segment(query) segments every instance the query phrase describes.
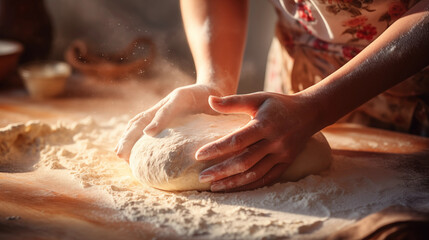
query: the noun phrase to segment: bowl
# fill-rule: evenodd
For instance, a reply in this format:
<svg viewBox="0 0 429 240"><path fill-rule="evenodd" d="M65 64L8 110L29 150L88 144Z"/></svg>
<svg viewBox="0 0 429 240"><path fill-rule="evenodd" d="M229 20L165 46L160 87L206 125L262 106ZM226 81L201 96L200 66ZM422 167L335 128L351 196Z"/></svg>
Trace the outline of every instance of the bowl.
<svg viewBox="0 0 429 240"><path fill-rule="evenodd" d="M38 99L49 98L57 96L64 92L66 82L71 73L71 69L70 65L64 62L58 61L47 61L45 62L37 62L29 63L19 67L18 71L21 77L24 81L26 88L31 96Z"/></svg>
<svg viewBox="0 0 429 240"><path fill-rule="evenodd" d="M0 40L0 81L3 79L14 70L15 70L20 56L23 51L23 46L19 43L14 41L4 40Z"/></svg>
<svg viewBox="0 0 429 240"><path fill-rule="evenodd" d="M145 72L150 66L156 55L156 47L151 38L145 37L139 37L130 43L127 47L120 51L113 53L104 53L90 48L87 42L78 39L72 42L67 49L65 53L65 60L78 71L88 76L94 76L99 79L123 79L131 75L135 74L139 75Z"/></svg>

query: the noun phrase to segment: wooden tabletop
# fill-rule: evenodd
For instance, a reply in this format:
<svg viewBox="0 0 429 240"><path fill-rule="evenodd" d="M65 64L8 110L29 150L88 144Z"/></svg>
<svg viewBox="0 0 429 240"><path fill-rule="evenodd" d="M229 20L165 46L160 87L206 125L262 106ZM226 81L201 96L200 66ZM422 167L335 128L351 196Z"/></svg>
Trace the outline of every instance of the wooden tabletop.
<svg viewBox="0 0 429 240"><path fill-rule="evenodd" d="M157 229L149 224L140 222L129 222L116 217L120 214L116 210L94 203L100 200L89 190L76 187L66 182L52 184L49 173L42 175L31 172L20 173L0 172L0 239L150 239L157 235ZM104 86L91 91L78 93L74 92L60 98L47 100L33 100L22 90L4 92L0 93L0 127L13 123L36 119L48 122L55 122L60 119L72 121L88 115L98 118L107 118L121 114L133 115L153 104L169 91L168 89L158 89L156 93L147 90L139 93L134 92L125 96L117 92L127 92L125 84ZM351 156L378 156L382 158L387 156L401 158L415 158L428 159L429 139L393 132L361 127L348 124L330 126L323 131L333 149L333 153ZM173 231L162 229L168 233L167 238L179 238ZM141 84L141 88L147 85Z"/></svg>

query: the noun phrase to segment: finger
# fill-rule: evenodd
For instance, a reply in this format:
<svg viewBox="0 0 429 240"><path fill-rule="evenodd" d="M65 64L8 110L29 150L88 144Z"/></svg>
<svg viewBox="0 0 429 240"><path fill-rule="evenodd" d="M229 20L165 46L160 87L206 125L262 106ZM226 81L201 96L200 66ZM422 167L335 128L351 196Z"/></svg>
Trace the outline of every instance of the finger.
<svg viewBox="0 0 429 240"><path fill-rule="evenodd" d="M125 131L129 130L133 125L136 122L144 118L146 118L146 114L147 114L146 112L142 112L138 114L131 119L128 123Z"/></svg>
<svg viewBox="0 0 429 240"><path fill-rule="evenodd" d="M238 174L232 176L212 183L211 187L211 191L215 192L218 191L225 191L240 187L251 183L256 181L261 178L275 165L283 161L279 155L269 154L261 160L248 170L242 173Z"/></svg>
<svg viewBox="0 0 429 240"><path fill-rule="evenodd" d="M116 152L117 156L123 159L128 162L131 152L132 148L137 141L143 134L142 130L143 130L145 124L142 124L138 121L131 125L131 126L124 134L120 139L116 147Z"/></svg>
<svg viewBox="0 0 429 240"><path fill-rule="evenodd" d="M260 105L264 102L266 98L261 95L257 93L252 94L238 95L234 95L223 97L209 96L209 103L212 109L220 113L245 113L253 117L255 116L258 109Z"/></svg>
<svg viewBox="0 0 429 240"><path fill-rule="evenodd" d="M143 134L143 130L151 120L155 114L156 109L152 109L152 111L147 111L139 114L130 121L128 125L127 129L121 137L116 146L115 151L118 157L122 158L128 162L129 157L131 153L132 148L137 141Z"/></svg>
<svg viewBox="0 0 429 240"><path fill-rule="evenodd" d="M213 142L207 144L198 149L195 155L196 160L208 160L216 158L221 157L230 153L239 151L259 141L265 137L263 129L262 129L258 120L254 119L254 120L249 121L246 125L235 131Z"/></svg>
<svg viewBox="0 0 429 240"><path fill-rule="evenodd" d="M241 173L245 172L266 156L270 151L269 141L263 140L246 149L238 155L228 159L209 168L201 172L199 177L199 181L203 183L216 181Z"/></svg>
<svg viewBox="0 0 429 240"><path fill-rule="evenodd" d="M171 99L158 110L153 118L149 124L143 130L146 135L153 136L157 135L160 132L167 127L170 122L178 115L178 112L181 112L181 107L177 104L173 104L174 100L172 97Z"/></svg>
<svg viewBox="0 0 429 240"><path fill-rule="evenodd" d="M156 112L168 101L168 97L166 97L150 108L143 112L138 114L133 118L129 121L126 130L127 130L131 127L133 123L141 119L141 118L152 119Z"/></svg>
<svg viewBox="0 0 429 240"><path fill-rule="evenodd" d="M226 190L229 192L234 192L251 190L259 188L266 186L269 186L277 182L285 171L289 166L291 164L287 163L281 163L274 165L263 177L253 182L243 186L232 189Z"/></svg>

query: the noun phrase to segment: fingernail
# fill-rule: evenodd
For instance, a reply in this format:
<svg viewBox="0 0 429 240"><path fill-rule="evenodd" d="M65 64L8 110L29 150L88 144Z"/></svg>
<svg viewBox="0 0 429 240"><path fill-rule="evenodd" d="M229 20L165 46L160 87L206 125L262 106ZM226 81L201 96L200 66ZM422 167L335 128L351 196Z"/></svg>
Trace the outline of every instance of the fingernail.
<svg viewBox="0 0 429 240"><path fill-rule="evenodd" d="M199 182L201 183L205 183L210 182L214 180L214 176L213 175L205 174L200 174L199 178Z"/></svg>
<svg viewBox="0 0 429 240"><path fill-rule="evenodd" d="M215 96L211 96L211 101L215 102L217 104L223 104L223 99L220 97Z"/></svg>
<svg viewBox="0 0 429 240"><path fill-rule="evenodd" d="M122 152L123 148L123 145L122 144L118 144L115 149L116 154L118 155Z"/></svg>
<svg viewBox="0 0 429 240"><path fill-rule="evenodd" d="M152 136L154 135L154 130L155 130L157 126L155 124L151 124L147 126L146 127L143 131L143 133L147 135Z"/></svg>
<svg viewBox="0 0 429 240"><path fill-rule="evenodd" d="M211 191L215 192L216 191L221 191L226 189L226 186L223 184L215 183L211 185Z"/></svg>
<svg viewBox="0 0 429 240"><path fill-rule="evenodd" d="M199 151L201 152L197 152L195 157L197 161L198 160L203 160L207 158L209 154L208 152L204 151Z"/></svg>

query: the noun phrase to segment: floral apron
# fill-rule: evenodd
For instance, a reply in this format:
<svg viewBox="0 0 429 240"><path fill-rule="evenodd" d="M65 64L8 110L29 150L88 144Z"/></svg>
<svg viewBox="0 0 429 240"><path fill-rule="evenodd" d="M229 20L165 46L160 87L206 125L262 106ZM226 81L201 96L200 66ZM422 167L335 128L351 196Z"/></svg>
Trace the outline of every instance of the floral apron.
<svg viewBox="0 0 429 240"><path fill-rule="evenodd" d="M279 17L276 28L276 33L269 52L265 81L265 91L289 94L300 91L320 81L339 68L356 55L418 1L410 0L271 0ZM372 99L339 121L357 123L370 126L411 133L425 136L429 136L429 66L420 72Z"/></svg>

